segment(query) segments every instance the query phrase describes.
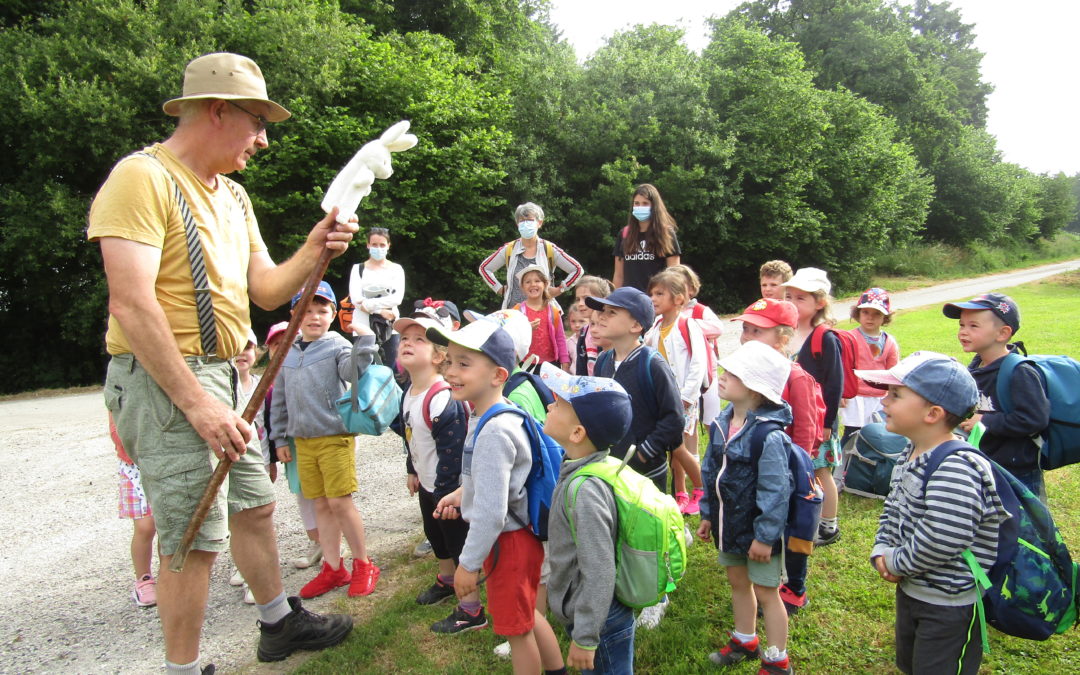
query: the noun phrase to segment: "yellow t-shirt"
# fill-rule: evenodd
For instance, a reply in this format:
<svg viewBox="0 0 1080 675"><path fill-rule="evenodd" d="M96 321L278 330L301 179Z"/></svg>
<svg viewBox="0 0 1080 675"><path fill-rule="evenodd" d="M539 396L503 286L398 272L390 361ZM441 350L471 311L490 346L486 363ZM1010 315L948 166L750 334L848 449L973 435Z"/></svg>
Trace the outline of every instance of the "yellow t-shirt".
<svg viewBox="0 0 1080 675"><path fill-rule="evenodd" d="M153 246L161 250L161 260L155 287L155 292L183 355L202 355L193 284L183 222L170 178L154 158L132 155L120 161L114 168L93 201L89 215L88 241L95 241L103 237L117 237ZM209 188L160 143L142 150L162 160L184 194L199 230L217 329L217 356L224 358L236 356L246 344L250 321L247 273L251 254L266 250L246 192L234 182L235 193L225 184L226 178L219 175L216 188ZM109 354L131 353L130 345L117 320L110 315L106 340Z"/></svg>
<svg viewBox="0 0 1080 675"><path fill-rule="evenodd" d="M670 362L665 347L665 342L675 324L674 322L666 327L661 324L658 350L664 360Z"/></svg>

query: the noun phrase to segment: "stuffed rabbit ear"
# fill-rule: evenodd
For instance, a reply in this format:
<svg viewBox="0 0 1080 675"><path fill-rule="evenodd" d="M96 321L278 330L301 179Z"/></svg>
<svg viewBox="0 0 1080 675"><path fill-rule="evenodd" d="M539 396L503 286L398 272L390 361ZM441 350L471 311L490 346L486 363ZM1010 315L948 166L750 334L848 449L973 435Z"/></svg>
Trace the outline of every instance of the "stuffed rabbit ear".
<svg viewBox="0 0 1080 675"><path fill-rule="evenodd" d="M418 140L415 135L406 133L410 126L410 121L402 121L393 125L384 132L380 138L381 143L391 152L397 152L409 149L417 144Z"/></svg>

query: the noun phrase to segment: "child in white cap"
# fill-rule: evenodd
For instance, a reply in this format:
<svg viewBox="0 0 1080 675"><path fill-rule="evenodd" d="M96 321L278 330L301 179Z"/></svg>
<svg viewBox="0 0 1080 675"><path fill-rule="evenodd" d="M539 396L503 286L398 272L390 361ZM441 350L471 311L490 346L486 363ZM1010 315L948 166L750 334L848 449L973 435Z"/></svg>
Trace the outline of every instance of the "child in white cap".
<svg viewBox="0 0 1080 675"><path fill-rule="evenodd" d="M788 616L779 592L783 574L784 534L793 482L789 467L788 440L782 429L791 423L791 410L781 396L791 368L791 362L774 349L758 341L748 342L718 364L725 370L717 379L720 397L732 403L720 413L710 428L710 443L702 466L707 493L701 504L701 520L697 535L704 541L715 540L732 589L732 601L735 627L727 644L708 658L717 665L730 666L749 658L761 658L760 673L792 673L787 651ZM755 631L758 605L763 611L767 649L763 650ZM760 444L760 458L753 462L756 442ZM761 425L773 423L770 429Z"/></svg>

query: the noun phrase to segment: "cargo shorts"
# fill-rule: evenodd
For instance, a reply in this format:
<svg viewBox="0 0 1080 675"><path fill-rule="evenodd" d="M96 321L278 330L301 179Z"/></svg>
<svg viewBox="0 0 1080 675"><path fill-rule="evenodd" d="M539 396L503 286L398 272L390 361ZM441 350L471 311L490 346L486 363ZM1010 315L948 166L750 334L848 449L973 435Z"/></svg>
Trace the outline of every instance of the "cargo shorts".
<svg viewBox="0 0 1080 675"><path fill-rule="evenodd" d="M173 555L218 462L213 452L150 375L131 354L112 356L108 367L104 390L105 404L114 417L120 440L141 471L142 485L155 519L160 555ZM275 502L275 492L264 463L258 439L254 435L245 452L232 467L193 544L193 550L220 552L227 549L229 535L226 515ZM237 410L236 382L237 376L233 363L214 357L184 357L202 388L216 398Z"/></svg>

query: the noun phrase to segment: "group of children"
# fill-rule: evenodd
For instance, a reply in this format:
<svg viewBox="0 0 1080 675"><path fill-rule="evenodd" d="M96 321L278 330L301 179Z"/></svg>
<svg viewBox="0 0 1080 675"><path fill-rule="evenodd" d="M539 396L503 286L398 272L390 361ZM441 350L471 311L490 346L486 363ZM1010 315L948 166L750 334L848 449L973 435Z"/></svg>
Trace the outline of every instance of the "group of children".
<svg viewBox="0 0 1080 675"><path fill-rule="evenodd" d="M652 276L645 292L591 276L578 279L565 330L546 269L528 265L518 272L524 302L488 315L468 312L465 326L453 302L426 300L394 324L404 395L394 429L406 442L406 488L417 497L425 534L438 561L437 577L415 600L425 606L457 598L451 614L430 628L448 635L488 626L507 638L515 672L632 672L635 626L658 626L670 601L667 597L638 616L614 597L618 514L611 491L597 478L582 482L572 514L560 497L570 475L588 463L633 452L628 465L674 496L684 514L702 514L697 536L716 544L731 587L734 624L728 643L708 657L719 666L760 658L760 673L792 673L787 650L787 616L807 607L808 555L785 548L784 532L793 483L786 452L809 452L824 497L816 544L827 545L840 538L834 470L840 463L842 438L883 414L888 429L912 441L893 476L870 562L897 590L897 665L905 672L976 672L982 655L972 620L975 585L959 555L970 547L981 560L993 561L997 525L1005 516L983 457L962 451L950 457L921 490L913 489L930 450L980 421L985 428L981 448L1038 493L1045 495L1031 436L1046 425L1049 406L1035 375L1020 367L1012 381L1020 414L1003 415L996 399L996 369L1019 325L1019 310L1007 296L992 294L945 306L945 315L958 320L961 347L976 356L968 370L943 355L921 352L900 361L897 341L882 329L893 319L890 298L882 288L867 289L850 313L858 326L841 337L830 313L831 285L825 271L770 261L760 268L761 297L742 312L741 346L729 355L717 353L722 321L696 299L702 283L692 269L677 263ZM313 544L304 563L322 562L320 573L299 591L310 598L348 584L350 596L370 594L380 570L366 555L363 522L351 498L356 489L355 442L332 407L347 383L364 372L377 348L370 331L355 325L355 345L329 330L337 308L332 289L321 283L293 345L280 345L281 323L270 330L268 347L290 349L267 402L264 436L286 468ZM527 424L501 407L506 401L527 413L565 450L544 544L532 532L526 487L533 455ZM147 604L147 529L137 525L136 603ZM573 641L564 657L547 618L548 599ZM122 516L140 518L136 493L122 485ZM852 392L845 387L845 349L860 381ZM710 433L701 462L697 431L703 421ZM343 533L352 552L352 566L345 566L340 546ZM759 607L765 623L764 647L755 630ZM243 373L241 395L255 386ZM962 505L943 496L949 491L962 495ZM486 587L486 612L478 591Z"/></svg>

